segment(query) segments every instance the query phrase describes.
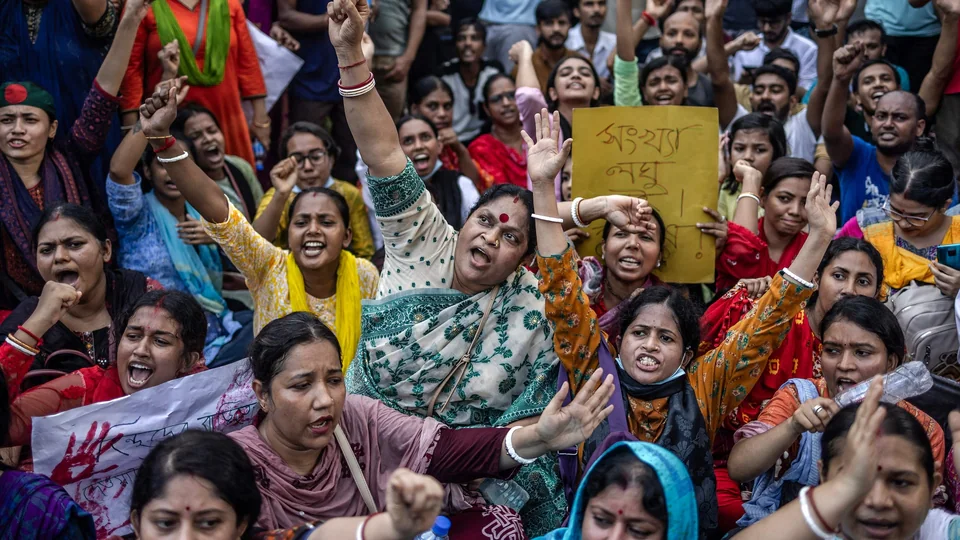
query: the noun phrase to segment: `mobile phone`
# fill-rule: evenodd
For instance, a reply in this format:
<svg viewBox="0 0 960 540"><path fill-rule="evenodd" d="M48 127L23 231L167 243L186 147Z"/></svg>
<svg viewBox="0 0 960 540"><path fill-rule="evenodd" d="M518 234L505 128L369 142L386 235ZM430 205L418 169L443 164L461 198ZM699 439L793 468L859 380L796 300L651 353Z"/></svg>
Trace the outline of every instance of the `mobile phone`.
<svg viewBox="0 0 960 540"><path fill-rule="evenodd" d="M940 245L937 249L937 261L956 270L960 270L960 244L949 244L947 245Z"/></svg>

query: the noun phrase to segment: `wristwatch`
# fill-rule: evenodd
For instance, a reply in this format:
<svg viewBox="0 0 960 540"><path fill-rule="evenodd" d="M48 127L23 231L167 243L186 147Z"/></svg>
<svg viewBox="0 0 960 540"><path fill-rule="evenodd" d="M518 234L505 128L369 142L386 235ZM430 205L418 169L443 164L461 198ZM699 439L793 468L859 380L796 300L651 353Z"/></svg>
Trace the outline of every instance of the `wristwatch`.
<svg viewBox="0 0 960 540"><path fill-rule="evenodd" d="M823 30L817 29L815 24L811 21L810 26L811 32L819 38L825 38L833 36L838 33L838 26L834 23L831 28Z"/></svg>

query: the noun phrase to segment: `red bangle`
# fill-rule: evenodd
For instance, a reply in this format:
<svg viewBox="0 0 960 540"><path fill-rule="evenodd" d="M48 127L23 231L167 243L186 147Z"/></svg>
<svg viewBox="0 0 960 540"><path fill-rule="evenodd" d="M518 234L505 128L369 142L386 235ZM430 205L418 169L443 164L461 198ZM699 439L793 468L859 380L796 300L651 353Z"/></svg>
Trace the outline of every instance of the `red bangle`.
<svg viewBox="0 0 960 540"><path fill-rule="evenodd" d="M650 27L653 27L657 26L657 20L650 14L646 11L641 12L641 17L647 22Z"/></svg>
<svg viewBox="0 0 960 540"><path fill-rule="evenodd" d="M374 77L372 71L366 80L362 83L355 85L349 86L345 86L342 84L342 80L338 80L338 86L340 90L355 90L363 87L368 85L372 81Z"/></svg>
<svg viewBox="0 0 960 540"><path fill-rule="evenodd" d="M154 149L155 154L158 154L171 148L176 144L176 139L172 136L168 136L163 145L159 148Z"/></svg>
<svg viewBox="0 0 960 540"><path fill-rule="evenodd" d="M381 514L380 512L368 515L361 525L357 532L357 539L362 540L364 539L364 532L367 525L370 520L376 516Z"/></svg>
<svg viewBox="0 0 960 540"><path fill-rule="evenodd" d="M353 64L352 64L344 66L342 65L338 65L339 70L345 70L353 68L361 65L367 62L365 58Z"/></svg>
<svg viewBox="0 0 960 540"><path fill-rule="evenodd" d="M17 329L23 332L30 337L36 341L36 347L39 347L42 343L42 339L30 331L26 329L22 325L17 327Z"/></svg>

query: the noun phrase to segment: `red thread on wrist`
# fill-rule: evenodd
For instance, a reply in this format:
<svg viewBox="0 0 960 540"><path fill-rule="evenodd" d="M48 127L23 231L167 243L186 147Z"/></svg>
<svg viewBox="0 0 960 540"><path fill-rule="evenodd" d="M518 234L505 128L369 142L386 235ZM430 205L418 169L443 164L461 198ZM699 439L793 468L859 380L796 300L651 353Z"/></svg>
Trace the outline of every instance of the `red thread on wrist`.
<svg viewBox="0 0 960 540"><path fill-rule="evenodd" d="M173 147L176 143L176 139L172 136L168 136L163 145L159 148L154 149L155 153L158 154L167 150Z"/></svg>
<svg viewBox="0 0 960 540"><path fill-rule="evenodd" d="M359 530L358 537L364 539L365 528L370 520L376 516L380 515L382 513L378 512L373 514L368 515L361 525Z"/></svg>
<svg viewBox="0 0 960 540"><path fill-rule="evenodd" d="M833 529L830 528L828 522L823 518L815 504L813 497L813 489L811 489L806 492L806 496L816 518L820 523L825 530L835 533L841 532L839 526Z"/></svg>
<svg viewBox="0 0 960 540"><path fill-rule="evenodd" d="M369 84L373 79L373 73L371 72L366 80L362 83L356 85L346 86L342 85L342 80L338 80L338 86L340 90L355 90L363 87Z"/></svg>
<svg viewBox="0 0 960 540"><path fill-rule="evenodd" d="M17 329L23 332L30 337L36 341L36 347L40 348L39 347L42 343L42 339L30 331L25 328L22 325L17 327Z"/></svg>
<svg viewBox="0 0 960 540"><path fill-rule="evenodd" d="M365 58L355 63L344 66L342 65L338 65L339 70L347 70L361 65L367 62Z"/></svg>
<svg viewBox="0 0 960 540"><path fill-rule="evenodd" d="M657 20L650 14L646 11L645 10L641 13L641 17L647 22L650 27L653 27L657 26Z"/></svg>

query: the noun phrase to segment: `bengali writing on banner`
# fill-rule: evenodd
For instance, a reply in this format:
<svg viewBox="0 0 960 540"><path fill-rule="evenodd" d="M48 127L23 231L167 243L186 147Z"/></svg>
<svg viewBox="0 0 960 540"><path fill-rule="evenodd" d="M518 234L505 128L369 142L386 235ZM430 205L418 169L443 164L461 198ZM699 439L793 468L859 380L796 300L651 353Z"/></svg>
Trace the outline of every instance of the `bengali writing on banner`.
<svg viewBox="0 0 960 540"><path fill-rule="evenodd" d="M700 232L695 223L714 221L702 207L716 208L718 196L717 173L718 117L716 108L667 106L607 107L575 109L573 127L574 150L572 191L575 198L619 194L644 198L659 212L666 226L663 264L655 273L664 281L678 283L710 283L714 282L715 238ZM600 220L589 227L590 238L576 245L581 256L599 256L604 222Z"/></svg>
<svg viewBox="0 0 960 540"><path fill-rule="evenodd" d="M32 441L35 473L46 475L65 488L68 494L94 518L98 538L130 533L129 506L136 472L148 453L163 440L191 429L212 430L227 433L251 424L259 408L251 386L252 376L248 361L243 361L182 378L111 401L96 404L33 420Z"/></svg>

